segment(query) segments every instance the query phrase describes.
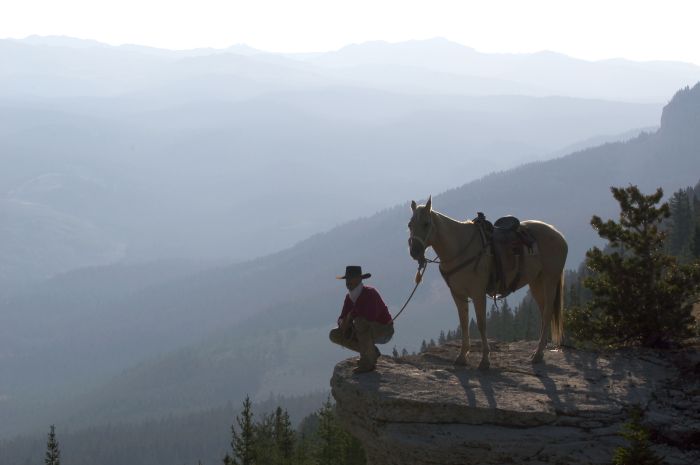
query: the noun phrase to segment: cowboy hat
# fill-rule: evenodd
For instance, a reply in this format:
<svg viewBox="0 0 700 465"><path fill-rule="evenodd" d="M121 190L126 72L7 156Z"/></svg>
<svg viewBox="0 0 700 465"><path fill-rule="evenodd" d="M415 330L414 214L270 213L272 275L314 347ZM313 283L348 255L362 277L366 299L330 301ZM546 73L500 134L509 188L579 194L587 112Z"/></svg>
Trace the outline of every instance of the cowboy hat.
<svg viewBox="0 0 700 465"><path fill-rule="evenodd" d="M346 267L346 271L344 276L336 276L336 279L347 279L359 277L362 279L366 279L371 277L371 273L367 273L363 274L362 271L361 266L356 266L352 265Z"/></svg>

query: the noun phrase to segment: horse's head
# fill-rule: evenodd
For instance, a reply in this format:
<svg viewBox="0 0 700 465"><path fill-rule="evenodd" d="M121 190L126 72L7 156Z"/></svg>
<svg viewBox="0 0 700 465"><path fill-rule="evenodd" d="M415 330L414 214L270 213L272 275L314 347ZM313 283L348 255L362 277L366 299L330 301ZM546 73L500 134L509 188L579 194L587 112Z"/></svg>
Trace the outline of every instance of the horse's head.
<svg viewBox="0 0 700 465"><path fill-rule="evenodd" d="M411 201L412 216L408 224L409 232L410 236L408 242L410 255L422 265L426 262L425 255L425 249L431 245L431 235L433 231L433 223L431 215L432 207L431 196L425 205L418 206L415 201Z"/></svg>

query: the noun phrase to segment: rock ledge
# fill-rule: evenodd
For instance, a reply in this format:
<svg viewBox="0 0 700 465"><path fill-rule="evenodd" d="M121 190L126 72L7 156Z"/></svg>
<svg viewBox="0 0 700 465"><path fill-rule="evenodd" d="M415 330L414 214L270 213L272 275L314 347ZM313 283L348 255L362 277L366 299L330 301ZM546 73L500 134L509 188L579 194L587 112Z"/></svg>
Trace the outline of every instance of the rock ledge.
<svg viewBox="0 0 700 465"><path fill-rule="evenodd" d="M419 355L396 360L382 356L374 373L353 374L357 358L340 362L334 370L331 386L341 420L349 430L363 442L368 455L368 462L373 465L482 464L526 463L533 464L610 464L613 448L625 443L618 434L623 423L628 419L626 408L636 403L646 411L646 422L652 429L657 450L671 464L700 463L700 357L697 350L662 354L649 351L626 351L603 354L566 349L546 352L544 364L533 366L527 361L535 343L519 342L492 345L491 370L484 374L474 367L454 367L452 363L458 352L458 345L450 343ZM477 364L481 349L475 346L470 362Z"/></svg>

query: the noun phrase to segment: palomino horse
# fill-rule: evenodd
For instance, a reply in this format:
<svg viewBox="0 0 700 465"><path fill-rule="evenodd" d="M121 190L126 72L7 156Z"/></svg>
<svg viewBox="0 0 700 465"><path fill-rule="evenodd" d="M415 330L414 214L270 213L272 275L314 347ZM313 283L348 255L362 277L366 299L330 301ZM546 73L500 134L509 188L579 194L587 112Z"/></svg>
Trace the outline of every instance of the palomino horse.
<svg viewBox="0 0 700 465"><path fill-rule="evenodd" d="M454 364L466 365L470 345L468 322L468 298L473 300L482 346L482 359L478 367L483 370L489 369L489 346L487 341L485 324L486 320L487 287L495 263L488 246L484 243L479 226L471 221L460 222L433 210L430 197L425 205L417 206L414 200L411 205L413 214L409 223L410 239L410 256L425 265L425 249L431 246L440 259L440 269L449 287L458 311L462 335L462 348ZM564 276L563 272L568 250L564 237L552 226L542 222L529 220L521 223L536 241L538 253L533 255L523 254L521 272L515 290L529 284L530 291L541 312L541 331L538 347L531 356L532 363L541 362L547 341L547 325L551 322L552 341L559 345L563 331L563 292Z"/></svg>

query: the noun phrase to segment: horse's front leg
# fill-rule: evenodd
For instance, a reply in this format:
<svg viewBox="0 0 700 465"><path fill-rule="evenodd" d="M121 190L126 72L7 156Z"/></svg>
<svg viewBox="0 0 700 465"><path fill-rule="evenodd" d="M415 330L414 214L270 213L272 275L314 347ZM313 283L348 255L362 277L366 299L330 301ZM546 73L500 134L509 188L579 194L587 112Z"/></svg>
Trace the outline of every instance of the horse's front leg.
<svg viewBox="0 0 700 465"><path fill-rule="evenodd" d="M455 360L455 365L467 365L467 360L469 353L470 346L468 301L466 297L460 297L452 293L453 299L457 307L462 335L462 344L459 355Z"/></svg>
<svg viewBox="0 0 700 465"><path fill-rule="evenodd" d="M490 350L486 334L486 297L485 293L479 293L473 300L475 309L477 324L481 337L482 355L482 359L479 365L479 369L484 370L489 369L490 365L489 355Z"/></svg>

